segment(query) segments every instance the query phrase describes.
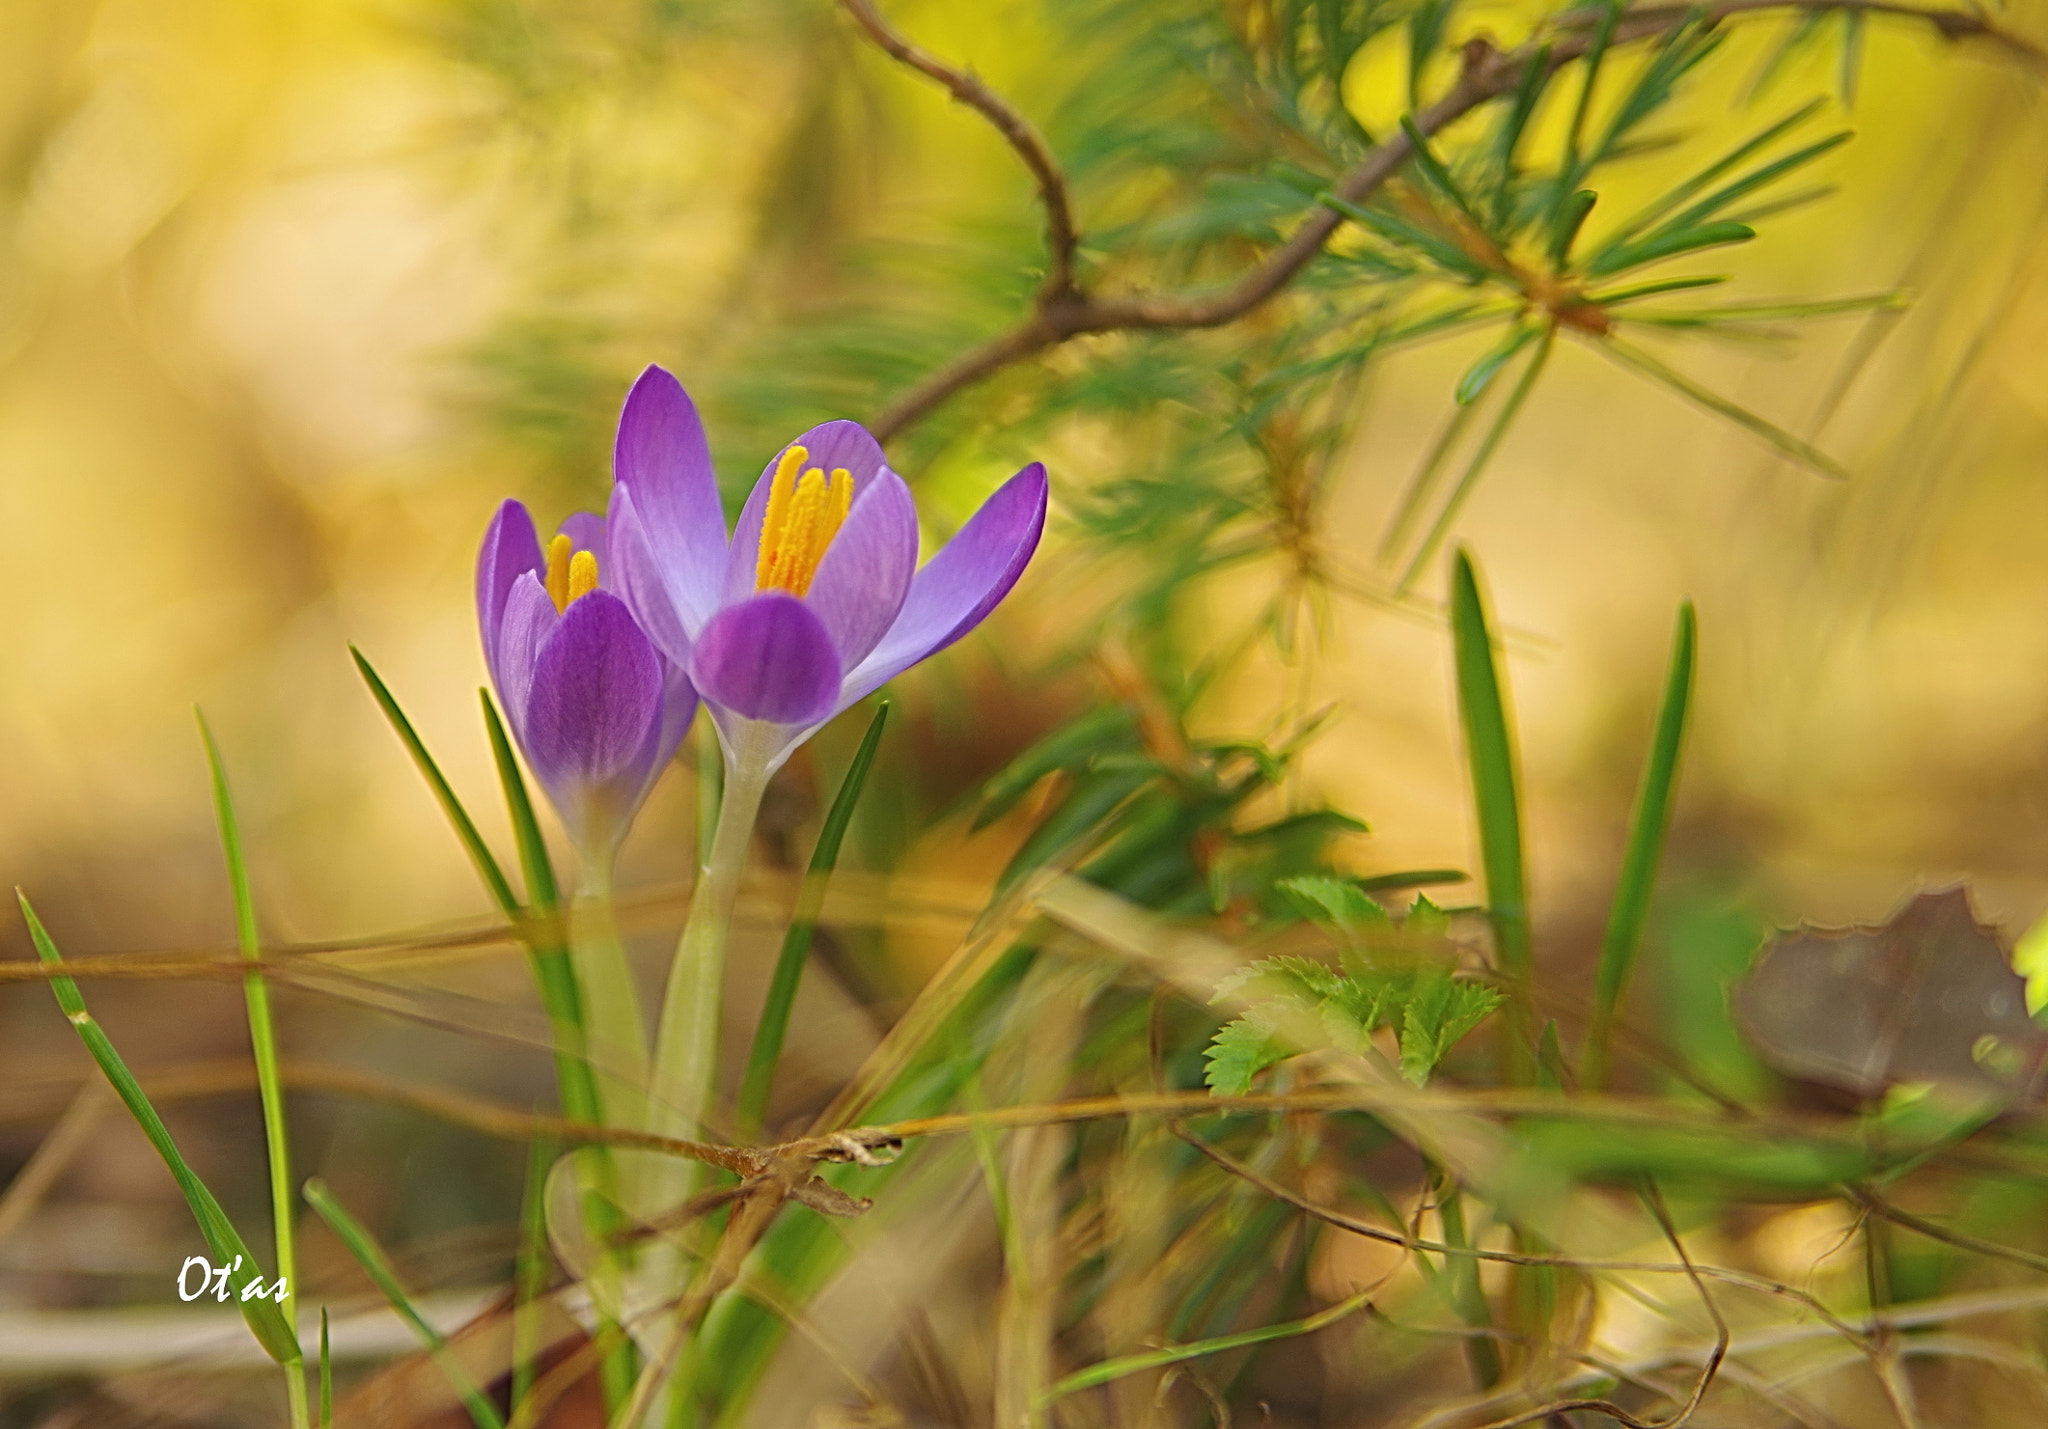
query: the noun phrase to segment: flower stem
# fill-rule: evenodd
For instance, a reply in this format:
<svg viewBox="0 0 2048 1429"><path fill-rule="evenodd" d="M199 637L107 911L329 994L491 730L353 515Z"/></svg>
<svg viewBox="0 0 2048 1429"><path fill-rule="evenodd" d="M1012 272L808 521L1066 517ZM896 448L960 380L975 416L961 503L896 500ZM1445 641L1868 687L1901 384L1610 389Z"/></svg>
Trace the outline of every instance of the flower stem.
<svg viewBox="0 0 2048 1429"><path fill-rule="evenodd" d="M715 1088L725 952L732 916L756 817L773 766L766 759L750 758L744 746L735 754L728 745L725 785L713 839L703 864L668 979L649 1090L650 1129L672 1136L697 1136L710 1111Z"/></svg>
<svg viewBox="0 0 2048 1429"><path fill-rule="evenodd" d="M571 956L582 1001L587 1053L601 1081L603 1120L613 1127L637 1127L644 1121L647 1066L646 1034L631 966L619 936L612 897L612 861L608 855L586 855L579 870L579 885L571 912Z"/></svg>

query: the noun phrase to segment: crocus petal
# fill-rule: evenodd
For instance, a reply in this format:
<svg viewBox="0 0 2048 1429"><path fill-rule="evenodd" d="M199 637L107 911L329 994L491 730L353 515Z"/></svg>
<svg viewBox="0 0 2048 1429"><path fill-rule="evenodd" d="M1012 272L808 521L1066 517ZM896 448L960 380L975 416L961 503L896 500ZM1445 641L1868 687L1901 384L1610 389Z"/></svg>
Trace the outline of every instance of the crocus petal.
<svg viewBox="0 0 2048 1429"><path fill-rule="evenodd" d="M915 571L918 546L918 526L914 502L905 483L885 467L854 500L846 522L821 560L805 600L834 640L842 669L851 669L873 650L901 611Z"/></svg>
<svg viewBox="0 0 2048 1429"><path fill-rule="evenodd" d="M614 467L616 485L631 492L653 550L663 553L664 579L688 629L700 628L715 610L727 561L724 516L704 431L694 405L678 381L658 365L644 370L626 399L615 442Z"/></svg>
<svg viewBox="0 0 2048 1429"><path fill-rule="evenodd" d="M1013 587L1038 545L1047 512L1048 486L1043 464L1031 463L998 489L946 546L916 573L899 616L878 645L847 677L837 705L844 708L914 664L949 645L979 624Z"/></svg>
<svg viewBox="0 0 2048 1429"><path fill-rule="evenodd" d="M611 588L608 570L610 562L605 518L589 512L578 512L568 517L560 526L559 533L570 537L573 551L590 551L597 560L601 588Z"/></svg>
<svg viewBox="0 0 2048 1429"><path fill-rule="evenodd" d="M779 451L767 465L748 498L736 526L724 568L724 600L729 603L747 598L756 588L760 537L773 476L788 446L802 445L807 451L805 469L816 467L829 472L838 467L850 471L856 499L887 465L881 447L867 431L854 421L838 420L815 426Z"/></svg>
<svg viewBox="0 0 2048 1429"><path fill-rule="evenodd" d="M702 699L745 718L784 725L802 725L826 718L836 707L842 672L830 634L800 598L776 590L722 609L701 631L691 654L690 676Z"/></svg>
<svg viewBox="0 0 2048 1429"><path fill-rule="evenodd" d="M543 569L543 557L531 517L524 505L516 500L504 501L488 527L479 554L476 583L479 622L487 663L495 682L500 683L499 635L511 589L520 575Z"/></svg>
<svg viewBox="0 0 2048 1429"><path fill-rule="evenodd" d="M661 659L619 599L599 590L572 602L539 652L526 707L524 747L537 775L548 790L580 843L617 836L645 782L664 711L665 676Z"/></svg>
<svg viewBox="0 0 2048 1429"><path fill-rule="evenodd" d="M504 709L522 746L527 744L526 713L539 654L555 631L561 618L536 572L528 571L517 577L506 599L497 637L498 661L492 674Z"/></svg>
<svg viewBox="0 0 2048 1429"><path fill-rule="evenodd" d="M656 550L628 487L614 485L608 520L609 566L601 569L603 587L619 594L659 651L671 662L687 668L692 641Z"/></svg>

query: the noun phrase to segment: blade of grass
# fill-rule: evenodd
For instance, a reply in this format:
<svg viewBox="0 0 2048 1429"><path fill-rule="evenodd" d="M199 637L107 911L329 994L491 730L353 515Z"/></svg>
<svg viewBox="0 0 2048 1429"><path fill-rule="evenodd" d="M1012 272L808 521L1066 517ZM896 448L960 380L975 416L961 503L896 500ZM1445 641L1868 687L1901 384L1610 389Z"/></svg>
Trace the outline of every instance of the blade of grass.
<svg viewBox="0 0 2048 1429"><path fill-rule="evenodd" d="M586 1053L586 1031L581 991L569 953L561 937L559 889L524 778L499 715L488 691L479 691L487 733L518 846L523 876L537 912L547 915L531 929L548 928L547 936L526 936L544 1005L557 1035L557 1073L564 1113L571 1119L603 1124L602 1100Z"/></svg>
<svg viewBox="0 0 2048 1429"><path fill-rule="evenodd" d="M1217 1353L1317 1331L1369 1306L1373 1292L1370 1288L1308 1316L1290 1321L1115 1358L1070 1374L1053 1385L1041 1403L1048 1404L1067 1395L1133 1374Z"/></svg>
<svg viewBox="0 0 2048 1429"><path fill-rule="evenodd" d="M563 941L559 886L520 765L488 689L478 690L488 738L514 832L525 883L540 919L523 924L536 978L553 1032L558 1090L567 1118L606 1126L605 1099L589 1059L589 1035L583 991L572 955ZM599 1245L607 1245L626 1222L617 1204L618 1171L609 1147L593 1146L577 1151L587 1192L581 1199L586 1228ZM614 1338L600 1365L607 1409L614 1411L629 1397L635 1373L632 1342L623 1335ZM607 1253L599 1273L609 1278L617 1271Z"/></svg>
<svg viewBox="0 0 2048 1429"><path fill-rule="evenodd" d="M275 1266L280 1280L288 1289L298 1284L294 1240L295 1204L292 1196L288 1128L268 987L261 973L253 968L242 980L264 1125L273 1222ZM221 754L202 711L194 710L209 765L216 816L234 904L238 943L243 957L252 964L261 965L259 930L238 822ZM306 1386L302 1371L287 1369L288 1409L295 1429L306 1429L308 1418ZM287 1328L293 1327L295 1317L286 1317Z"/></svg>
<svg viewBox="0 0 2048 1429"><path fill-rule="evenodd" d="M435 796L492 897L509 918L517 920L522 912L519 900L474 823L381 678L358 648L350 646L350 653L373 696Z"/></svg>
<svg viewBox="0 0 2048 1429"><path fill-rule="evenodd" d="M750 1139L760 1130L802 972L825 895L847 829L880 741L890 705L886 700L879 703L823 823L779 956L752 1044L735 1109L742 1139Z"/></svg>
<svg viewBox="0 0 2048 1429"><path fill-rule="evenodd" d="M1460 723L1464 731L1476 807L1488 914L1494 929L1497 954L1509 996L1502 1023L1506 1045L1503 1063L1506 1081L1516 1086L1530 1082L1532 1070L1527 1025L1532 964L1515 752L1486 609L1471 558L1462 548L1456 554L1452 566L1450 608Z"/></svg>
<svg viewBox="0 0 2048 1429"><path fill-rule="evenodd" d="M1416 550L1396 587L1404 594L1446 538L1459 511L1488 465L1532 392L1554 348L1557 329L1555 325L1546 328L1515 384L1438 514L1430 530Z"/></svg>
<svg viewBox="0 0 2048 1429"><path fill-rule="evenodd" d="M1436 1202L1444 1244L1461 1254L1445 1254L1442 1274L1455 1311L1470 1329L1481 1332L1465 1341L1468 1361L1480 1389L1490 1389L1501 1381L1503 1368L1499 1347L1487 1332L1493 1328L1492 1311L1479 1276L1479 1259L1469 1254L1471 1246L1464 1217L1462 1197L1455 1183L1442 1172L1444 1189Z"/></svg>
<svg viewBox="0 0 2048 1429"><path fill-rule="evenodd" d="M387 1255L368 1232L316 1177L305 1182L304 1198L328 1224L401 1318L407 1322L459 1393L477 1429L505 1429L505 1421L458 1360L449 1352L446 1339L419 1314L404 1290Z"/></svg>
<svg viewBox="0 0 2048 1429"><path fill-rule="evenodd" d="M333 1429L333 1384L328 1309L322 1305L320 1316L319 1403L319 1419L320 1429Z"/></svg>
<svg viewBox="0 0 2048 1429"><path fill-rule="evenodd" d="M180 1189L216 1261L230 1269L226 1285L238 1296L261 1274L257 1261L209 1189L185 1160L143 1089L90 1013L74 979L54 972L48 979L55 998L91 1056L166 1165ZM301 1369L304 1360L296 1335L282 1309L267 1297L240 1299L243 1316L265 1351L290 1371ZM17 888L17 899L40 961L48 968L62 967L63 958L24 894Z"/></svg>
<svg viewBox="0 0 2048 1429"><path fill-rule="evenodd" d="M1640 948L1647 921L1651 895L1668 826L1696 666L1696 615L1691 602L1681 604L1674 636L1671 661L1648 760L1634 810L1618 883L1602 945L1581 1070L1581 1085L1592 1091L1605 1086L1610 1064L1610 1038L1615 1015Z"/></svg>
<svg viewBox="0 0 2048 1429"><path fill-rule="evenodd" d="M1598 349L1619 362L1668 387L1690 401L1736 424L1788 457L1817 474L1838 479L1847 479L1848 471L1817 448L1728 399L1710 391L1643 350L1609 335L1595 343Z"/></svg>
<svg viewBox="0 0 2048 1429"><path fill-rule="evenodd" d="M1825 99L1816 99L1761 131L1705 168L1671 189L1622 224L1591 257L1595 262L1609 249L1626 243L1755 154L1818 113L1825 105Z"/></svg>
<svg viewBox="0 0 2048 1429"><path fill-rule="evenodd" d="M514 1274L513 1365L510 1406L515 1416L535 1381L538 1333L537 1301L545 1291L548 1277L548 1246L545 1219L545 1181L558 1149L552 1137L542 1136L530 1140L519 1224L519 1237Z"/></svg>
<svg viewBox="0 0 2048 1429"><path fill-rule="evenodd" d="M1383 564L1391 561L1404 544L1466 426L1478 410L1477 404L1456 405L1429 451L1405 490L1380 544L1377 557Z"/></svg>

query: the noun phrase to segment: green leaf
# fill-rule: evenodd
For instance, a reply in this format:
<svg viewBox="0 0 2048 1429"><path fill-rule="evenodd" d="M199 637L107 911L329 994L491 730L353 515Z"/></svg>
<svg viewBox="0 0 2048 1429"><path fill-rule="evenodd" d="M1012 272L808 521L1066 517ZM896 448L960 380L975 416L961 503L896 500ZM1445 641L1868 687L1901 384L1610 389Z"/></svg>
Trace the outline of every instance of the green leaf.
<svg viewBox="0 0 2048 1429"><path fill-rule="evenodd" d="M515 834L523 874L531 903L538 910L554 910L560 906L559 887L525 780L489 690L480 688L479 695L492 753Z"/></svg>
<svg viewBox="0 0 2048 1429"><path fill-rule="evenodd" d="M1040 780L1054 773L1084 766L1093 755L1112 750L1122 751L1132 749L1137 717L1128 705L1118 704L1093 709L1039 740L986 782L970 830L978 832L1017 805Z"/></svg>
<svg viewBox="0 0 2048 1429"><path fill-rule="evenodd" d="M1543 327L1542 336L1478 447L1474 451L1423 540L1410 559L1397 587L1405 593L1448 535L1456 517L1490 463L1534 389L1555 346L1556 326Z"/></svg>
<svg viewBox="0 0 2048 1429"><path fill-rule="evenodd" d="M1450 917L1445 911L1425 896L1418 893L1404 916L1402 927L1403 931L1430 938L1442 938L1448 936L1450 928Z"/></svg>
<svg viewBox="0 0 2048 1429"><path fill-rule="evenodd" d="M1847 478L1848 472L1840 464L1815 447L1726 398L1710 391L1648 353L1609 334L1595 345L1602 352L1677 392L1688 400L1739 425L1790 458L1818 474L1836 478Z"/></svg>
<svg viewBox="0 0 2048 1429"><path fill-rule="evenodd" d="M1705 168L1671 189L1622 224L1603 244L1601 251L1623 244L1760 151L1819 112L1825 105L1825 100L1817 99L1762 130Z"/></svg>
<svg viewBox="0 0 2048 1429"><path fill-rule="evenodd" d="M1217 1032L1205 1054L1205 1082L1214 1094L1228 1096L1246 1095L1250 1090L1253 1079L1258 1073L1288 1057L1292 1053L1277 1040L1269 1030L1245 1016L1228 1024Z"/></svg>
<svg viewBox="0 0 2048 1429"><path fill-rule="evenodd" d="M1412 115L1403 115L1399 123L1411 146L1413 162L1431 186L1445 196L1481 234L1489 234L1488 225L1441 159L1435 154L1427 138L1416 125Z"/></svg>
<svg viewBox="0 0 2048 1429"><path fill-rule="evenodd" d="M1489 270L1452 242L1387 211L1348 201L1331 192L1321 196L1322 203L1375 235L1400 246L1413 249L1447 272L1474 282L1488 278Z"/></svg>
<svg viewBox="0 0 2048 1429"><path fill-rule="evenodd" d="M456 1357L449 1353L446 1340L420 1314L404 1290L387 1255L361 1223L333 1196L322 1180L313 1177L303 1187L305 1199L327 1223L397 1313L409 1325L459 1393L477 1429L505 1429L504 1420Z"/></svg>
<svg viewBox="0 0 2048 1429"><path fill-rule="evenodd" d="M1453 978L1445 971L1420 979L1403 1008L1400 1041L1401 1074L1417 1086L1425 1085L1430 1075L1452 1047L1506 1000L1501 993L1479 984Z"/></svg>
<svg viewBox="0 0 2048 1429"><path fill-rule="evenodd" d="M1455 390L1455 401L1461 406L1469 406L1483 394L1503 367L1525 347L1545 330L1541 325L1524 325L1513 330L1506 340L1484 355L1462 376Z"/></svg>
<svg viewBox="0 0 2048 1429"><path fill-rule="evenodd" d="M1649 755L1633 815L1617 887L1603 941L1596 976L1594 1002L1587 1033L1582 1080L1589 1089L1605 1086L1612 1026L1647 925L1650 901L1668 827L1696 665L1696 616L1690 601L1680 606L1666 683Z"/></svg>
<svg viewBox="0 0 2048 1429"><path fill-rule="evenodd" d="M1599 293L1588 293L1585 298L1588 303L1604 308L1670 292L1716 286L1730 282L1730 275L1712 275L1673 278L1648 282Z"/></svg>
<svg viewBox="0 0 2048 1429"><path fill-rule="evenodd" d="M1565 264L1579 233L1598 200L1597 192L1580 188L1561 201L1555 213L1547 250L1552 263L1561 267Z"/></svg>
<svg viewBox="0 0 2048 1429"><path fill-rule="evenodd" d="M1354 882L1321 875L1305 875L1280 880L1274 886L1310 919L1348 936L1366 927L1391 929L1392 923L1385 910Z"/></svg>
<svg viewBox="0 0 2048 1429"><path fill-rule="evenodd" d="M793 1005L825 895L842 843L880 742L890 705L887 699L879 702L824 820L777 961L752 1043L736 1105L736 1116L747 1135L761 1128Z"/></svg>
<svg viewBox="0 0 2048 1429"><path fill-rule="evenodd" d="M1611 249L1583 269L1588 278L1598 278L1709 248L1733 245L1749 241L1755 237L1755 230L1746 224L1723 221L1656 233L1634 243Z"/></svg>
<svg viewBox="0 0 2048 1429"><path fill-rule="evenodd" d="M55 973L48 979L54 996L88 1052L172 1174L216 1263L229 1268L228 1288L238 1298L261 1276L261 1267L209 1189L184 1158L141 1086L92 1016L73 978ZM303 1356L291 1320L270 1298L239 1299L241 1313L264 1350L291 1374L303 1364ZM62 967L62 956L20 889L16 895L38 957L46 967ZM288 1300L297 1288L287 1285Z"/></svg>
<svg viewBox="0 0 2048 1429"><path fill-rule="evenodd" d="M260 934L238 820L220 751L202 711L194 709L208 762L218 826L234 904L239 948L252 967L242 980L264 1125L267 1169L270 1186L275 1263L280 1280L289 1286L299 1282L294 1239L295 1204L292 1195L288 1125L268 987L257 967L261 961ZM288 1403L292 1421L303 1428L306 1418L304 1378L295 1367L289 1368ZM294 1330L294 1350L299 1353Z"/></svg>
<svg viewBox="0 0 2048 1429"><path fill-rule="evenodd" d="M1220 980L1210 1001L1218 1001L1249 989L1254 996L1291 998L1304 1005L1323 999L1342 995L1345 977L1325 964L1297 955L1283 955L1256 961L1234 971Z"/></svg>
<svg viewBox="0 0 2048 1429"><path fill-rule="evenodd" d="M1529 1071L1524 1019L1532 966L1515 748L1509 727L1506 701L1495 663L1493 637L1475 569L1469 555L1461 549L1453 560L1450 603L1459 716L1464 733L1480 837L1488 913L1494 929L1498 962L1515 996L1508 1029L1510 1082L1527 1082Z"/></svg>
<svg viewBox="0 0 2048 1429"><path fill-rule="evenodd" d="M511 918L517 919L521 911L519 901L477 828L384 682L359 649L351 645L350 652L358 669L376 701L407 750L449 820L495 903Z"/></svg>
<svg viewBox="0 0 2048 1429"><path fill-rule="evenodd" d="M1677 214L1659 226L1655 233L1663 233L1695 227L1722 211L1730 204L1795 172L1849 141L1852 136L1850 131L1841 131L1776 160L1726 185Z"/></svg>

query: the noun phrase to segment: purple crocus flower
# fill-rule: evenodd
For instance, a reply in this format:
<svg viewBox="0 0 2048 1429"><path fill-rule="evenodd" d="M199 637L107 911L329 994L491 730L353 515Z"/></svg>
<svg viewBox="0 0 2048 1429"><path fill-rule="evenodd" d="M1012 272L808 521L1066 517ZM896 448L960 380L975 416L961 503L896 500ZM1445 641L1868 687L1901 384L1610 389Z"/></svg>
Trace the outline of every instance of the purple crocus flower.
<svg viewBox="0 0 2048 1429"><path fill-rule="evenodd" d="M686 672L712 713L735 764L770 771L824 722L911 666L959 639L980 623L1015 584L1040 540L1049 497L1045 468L1034 461L999 488L944 548L918 569L918 522L911 494L868 431L852 421L825 422L786 446L757 481L729 541L703 428L691 400L671 373L650 365L627 396L617 437L609 525L618 589L656 646Z"/></svg>
<svg viewBox="0 0 2048 1429"><path fill-rule="evenodd" d="M543 551L527 508L517 500L506 500L490 524L479 555L476 598L489 672L517 742L587 864L601 878L640 805L686 733L698 701L684 670L655 647L613 587L605 520L583 512L570 517Z"/></svg>

